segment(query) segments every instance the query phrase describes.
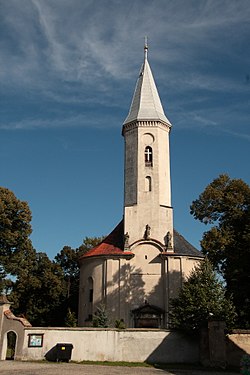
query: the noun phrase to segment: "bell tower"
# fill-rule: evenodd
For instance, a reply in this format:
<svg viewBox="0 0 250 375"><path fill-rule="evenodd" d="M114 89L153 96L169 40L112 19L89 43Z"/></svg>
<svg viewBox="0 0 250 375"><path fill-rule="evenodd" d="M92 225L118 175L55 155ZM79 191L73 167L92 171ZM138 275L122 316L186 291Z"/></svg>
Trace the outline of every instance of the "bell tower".
<svg viewBox="0 0 250 375"><path fill-rule="evenodd" d="M171 201L170 163L169 140L169 135L171 128L171 124L164 112L158 92L151 70L148 60L148 47L145 41L144 50L144 61L141 68L134 93L129 113L123 124L122 133L124 137L125 143L124 214L124 232L128 239L130 245L138 241L150 239L157 242L162 249L162 251L173 250L173 215Z"/></svg>
<svg viewBox="0 0 250 375"><path fill-rule="evenodd" d="M118 319L123 319L127 327L144 328L167 328L171 309L170 299L177 297L184 278L188 275L195 265L202 260L201 253L185 240L173 227L173 210L171 204L171 192L169 136L171 128L171 124L164 112L148 60L148 47L146 42L144 48L144 59L136 85L129 113L123 124L122 134L125 142L124 195L124 212L122 220L102 242L82 255L80 261L79 324L84 326L92 322L92 313L103 302L114 322Z"/></svg>

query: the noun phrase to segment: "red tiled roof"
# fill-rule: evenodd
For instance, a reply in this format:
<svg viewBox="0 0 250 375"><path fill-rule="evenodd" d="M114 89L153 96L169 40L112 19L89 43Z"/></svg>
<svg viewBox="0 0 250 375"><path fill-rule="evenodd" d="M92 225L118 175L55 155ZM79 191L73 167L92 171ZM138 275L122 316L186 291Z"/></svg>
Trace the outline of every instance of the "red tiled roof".
<svg viewBox="0 0 250 375"><path fill-rule="evenodd" d="M108 236L98 245L91 249L86 253L80 257L80 261L83 259L91 257L108 256L121 256L123 257L130 256L130 257L134 255L132 252L128 251L124 251L124 221L122 220Z"/></svg>
<svg viewBox="0 0 250 375"><path fill-rule="evenodd" d="M134 257L134 253L128 251L124 251L124 221L122 220L108 236L98 245L91 249L80 257L80 261L84 259L92 257L109 256ZM179 255L185 255L199 257L203 257L200 251L196 249L175 230L174 231L174 248L172 252L161 252L161 254L169 256L178 254ZM155 240L155 242L160 242Z"/></svg>

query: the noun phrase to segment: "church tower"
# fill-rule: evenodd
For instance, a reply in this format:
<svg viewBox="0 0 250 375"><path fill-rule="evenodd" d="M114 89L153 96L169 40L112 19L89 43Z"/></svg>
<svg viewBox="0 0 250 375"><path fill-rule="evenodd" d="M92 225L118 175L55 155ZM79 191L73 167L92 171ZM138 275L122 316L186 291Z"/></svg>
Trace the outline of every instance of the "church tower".
<svg viewBox="0 0 250 375"><path fill-rule="evenodd" d="M148 53L148 48L146 43L144 49L144 61L141 68L137 82L129 113L123 125L122 133L125 140L125 165L124 212L124 230L129 239L130 244L142 238L146 239L150 238L160 243L164 249L172 249L173 225L173 217L171 201L170 161L169 148L169 136L171 124L164 112L147 57Z"/></svg>
<svg viewBox="0 0 250 375"><path fill-rule="evenodd" d="M91 325L93 316L96 312L100 304L104 305L112 325L116 320L123 320L126 327L163 328L169 327L169 314L171 307L170 300L178 295L184 279L202 258L200 252L184 239L173 227L173 211L171 203L170 161L169 138L171 124L164 112L147 57L148 48L146 43L144 49L144 60L139 75L128 115L123 124L122 131L125 143L124 194L124 208L123 219L101 243L84 254L79 258L80 270L79 303L78 321L80 326Z"/></svg>

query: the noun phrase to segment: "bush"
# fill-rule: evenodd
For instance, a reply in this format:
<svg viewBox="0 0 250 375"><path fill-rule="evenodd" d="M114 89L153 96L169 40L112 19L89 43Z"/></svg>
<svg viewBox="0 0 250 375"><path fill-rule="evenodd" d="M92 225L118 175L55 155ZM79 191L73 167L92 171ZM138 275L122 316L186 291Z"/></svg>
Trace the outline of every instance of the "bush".
<svg viewBox="0 0 250 375"><path fill-rule="evenodd" d="M93 327L106 328L108 327L108 320L109 322L108 316L106 311L106 307L104 304L100 304L97 309L97 312L94 314L93 319Z"/></svg>

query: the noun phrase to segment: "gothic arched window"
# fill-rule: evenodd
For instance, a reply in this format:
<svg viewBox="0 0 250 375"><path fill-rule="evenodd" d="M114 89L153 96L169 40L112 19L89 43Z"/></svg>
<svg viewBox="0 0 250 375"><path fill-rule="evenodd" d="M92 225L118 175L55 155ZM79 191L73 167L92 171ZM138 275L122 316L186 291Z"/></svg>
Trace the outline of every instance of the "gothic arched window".
<svg viewBox="0 0 250 375"><path fill-rule="evenodd" d="M146 192L150 192L152 189L152 181L150 176L146 176L145 181L145 190Z"/></svg>
<svg viewBox="0 0 250 375"><path fill-rule="evenodd" d="M153 155L152 148L150 146L146 146L144 154L145 156L145 166L149 167L153 166Z"/></svg>

